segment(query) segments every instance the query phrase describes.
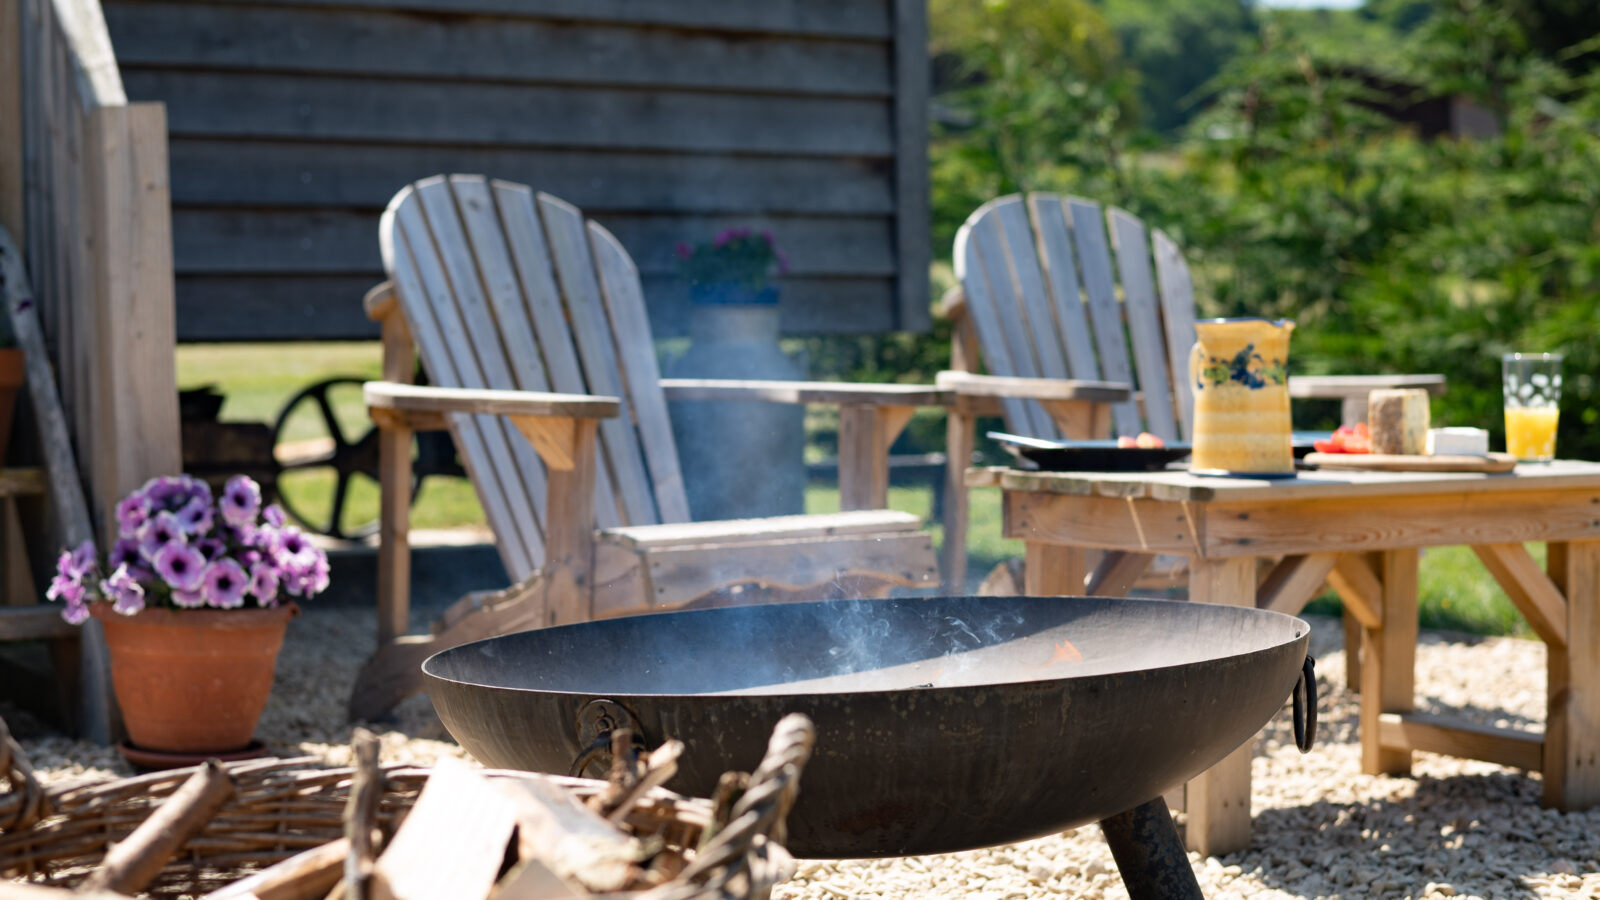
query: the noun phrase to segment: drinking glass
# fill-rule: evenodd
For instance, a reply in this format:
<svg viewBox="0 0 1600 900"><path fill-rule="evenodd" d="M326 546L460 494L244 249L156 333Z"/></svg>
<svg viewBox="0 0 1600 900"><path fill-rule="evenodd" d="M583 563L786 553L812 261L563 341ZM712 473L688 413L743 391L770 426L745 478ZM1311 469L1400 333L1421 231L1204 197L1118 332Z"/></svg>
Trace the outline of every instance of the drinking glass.
<svg viewBox="0 0 1600 900"><path fill-rule="evenodd" d="M1507 452L1521 461L1547 461L1553 460L1558 420L1558 407L1562 382L1561 369L1562 355L1554 353L1510 353L1503 356L1503 386Z"/></svg>

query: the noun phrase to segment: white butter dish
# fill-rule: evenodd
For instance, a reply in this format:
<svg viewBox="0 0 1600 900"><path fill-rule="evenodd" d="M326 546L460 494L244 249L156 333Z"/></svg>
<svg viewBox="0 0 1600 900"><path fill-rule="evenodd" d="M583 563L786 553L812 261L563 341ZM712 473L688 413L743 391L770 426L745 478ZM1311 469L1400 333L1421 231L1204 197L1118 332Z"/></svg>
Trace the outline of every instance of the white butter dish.
<svg viewBox="0 0 1600 900"><path fill-rule="evenodd" d="M1467 456L1484 457L1488 455L1489 436L1486 430L1473 427L1447 427L1431 429L1426 434L1426 454L1432 456Z"/></svg>

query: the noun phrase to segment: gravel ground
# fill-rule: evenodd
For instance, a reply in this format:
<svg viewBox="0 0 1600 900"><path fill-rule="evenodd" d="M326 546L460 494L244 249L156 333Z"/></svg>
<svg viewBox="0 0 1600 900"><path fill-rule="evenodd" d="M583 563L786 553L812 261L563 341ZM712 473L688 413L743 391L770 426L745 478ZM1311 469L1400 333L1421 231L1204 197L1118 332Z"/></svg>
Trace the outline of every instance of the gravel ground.
<svg viewBox="0 0 1600 900"><path fill-rule="evenodd" d="M1539 809L1539 776L1482 763L1418 753L1413 778L1360 775L1356 697L1344 688L1340 629L1336 620L1310 617L1319 672L1321 725L1317 748L1303 756L1293 746L1287 709L1274 718L1256 745L1253 767L1255 826L1251 849L1221 858L1193 859L1207 898L1600 897L1600 812L1562 814ZM1097 828L1089 827L1039 840L967 853L878 861L800 861L797 878L774 892L778 899L863 897L967 897L991 900L1031 897L1125 898L1126 894ZM370 605L310 603L292 628L279 664L275 692L257 733L278 755L312 754L345 763L349 727L343 720L343 702L359 663L372 646L373 620ZM1544 647L1539 642L1424 633L1417 664L1418 709L1466 716L1483 722L1539 726L1543 718ZM114 752L57 736L17 711L0 705L36 766L52 781L98 771L131 774ZM441 727L424 697L407 702L390 721L378 723L385 760L426 762L463 754ZM1469 698L1489 707L1465 708Z"/></svg>

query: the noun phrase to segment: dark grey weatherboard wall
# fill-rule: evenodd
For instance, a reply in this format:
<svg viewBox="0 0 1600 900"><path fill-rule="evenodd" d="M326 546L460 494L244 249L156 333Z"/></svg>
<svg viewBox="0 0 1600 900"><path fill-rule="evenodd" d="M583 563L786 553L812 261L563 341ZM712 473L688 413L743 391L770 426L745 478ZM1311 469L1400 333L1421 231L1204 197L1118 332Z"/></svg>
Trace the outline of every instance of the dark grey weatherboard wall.
<svg viewBox="0 0 1600 900"><path fill-rule="evenodd" d="M374 337L361 311L360 296L382 276L377 247L377 217L393 193L410 180L440 172L482 173L525 182L569 200L615 232L640 267L659 336L682 331L684 297L672 280L674 244L706 239L727 226L770 228L794 264L783 284L785 328L791 333L870 332L928 327L926 125L927 73L924 0L210 0L103 0L128 96L167 103L180 341Z"/></svg>

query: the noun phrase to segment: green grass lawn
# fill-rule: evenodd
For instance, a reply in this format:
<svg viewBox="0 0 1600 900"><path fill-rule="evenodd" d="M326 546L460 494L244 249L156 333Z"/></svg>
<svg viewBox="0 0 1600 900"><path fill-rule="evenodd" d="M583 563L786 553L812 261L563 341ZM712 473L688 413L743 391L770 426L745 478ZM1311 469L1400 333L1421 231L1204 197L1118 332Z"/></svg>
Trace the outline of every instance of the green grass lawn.
<svg viewBox="0 0 1600 900"><path fill-rule="evenodd" d="M381 370L381 351L377 342L299 344L182 345L177 352L179 388L213 384L227 397L220 416L223 420L274 423L289 399L314 382L336 377L377 378ZM1424 551L1420 571L1419 600L1421 626L1486 634L1533 634L1468 548L1452 547ZM413 508L413 528L445 528L482 524L483 515L472 486L463 478L436 477L425 480ZM980 576L1000 560L1022 554L1021 542L1001 539L999 490L979 489L972 492L969 537L970 570ZM325 470L290 473L281 479L283 492L312 519L326 519L331 501L332 473ZM357 384L332 388L328 398L347 440L356 440L370 428ZM347 528L377 518L378 494L375 482L358 477L351 486L344 523ZM321 415L308 403L285 422L284 441L309 441L327 434ZM892 488L889 506L928 518L933 498L927 488ZM805 493L806 513L838 511L838 491L827 487L809 487ZM1338 600L1330 593L1313 602L1308 612L1338 614ZM808 433L828 429L835 420L829 415L812 415L807 418ZM826 455L830 435L821 435L808 450L808 458ZM935 521L929 524L936 544L942 544L942 528ZM1532 548L1537 560L1545 559L1542 545Z"/></svg>

